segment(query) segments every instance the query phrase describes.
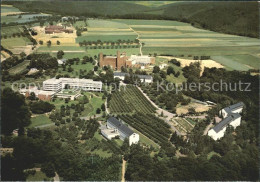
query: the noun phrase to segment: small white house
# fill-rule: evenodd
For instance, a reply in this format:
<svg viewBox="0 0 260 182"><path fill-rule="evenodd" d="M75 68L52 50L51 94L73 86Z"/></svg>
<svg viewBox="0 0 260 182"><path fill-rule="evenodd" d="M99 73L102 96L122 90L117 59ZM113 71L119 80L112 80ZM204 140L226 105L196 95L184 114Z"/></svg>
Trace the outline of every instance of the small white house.
<svg viewBox="0 0 260 182"><path fill-rule="evenodd" d="M131 146L133 144L137 144L139 140L139 134L135 133L133 133L133 134L129 136L129 145Z"/></svg>
<svg viewBox="0 0 260 182"><path fill-rule="evenodd" d="M59 62L57 63L61 65L66 63L67 59L58 59L57 61Z"/></svg>

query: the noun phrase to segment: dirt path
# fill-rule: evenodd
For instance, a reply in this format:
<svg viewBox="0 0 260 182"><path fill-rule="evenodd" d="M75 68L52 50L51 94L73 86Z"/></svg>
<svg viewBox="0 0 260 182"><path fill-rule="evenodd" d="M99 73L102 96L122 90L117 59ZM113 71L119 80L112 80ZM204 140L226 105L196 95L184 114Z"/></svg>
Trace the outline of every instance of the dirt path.
<svg viewBox="0 0 260 182"><path fill-rule="evenodd" d="M126 162L123 157L122 155L122 177L121 182L125 182L125 172Z"/></svg>
<svg viewBox="0 0 260 182"><path fill-rule="evenodd" d="M172 122L171 121L172 118L176 117L176 114L171 113L168 111L160 108L151 100L150 99L142 90L140 87L137 87L141 92L153 106L155 106L157 110L156 111L159 116L163 111L163 116L165 117L161 118L163 117L159 117L162 119L171 126L171 129L176 132L177 135L182 135L181 132L180 132L174 127Z"/></svg>
<svg viewBox="0 0 260 182"><path fill-rule="evenodd" d="M203 135L207 135L208 132L211 127L213 127L213 122L210 122L210 123L205 129L203 133Z"/></svg>
<svg viewBox="0 0 260 182"><path fill-rule="evenodd" d="M185 116L185 118L199 119L205 119L207 115L205 113L204 115L194 116Z"/></svg>
<svg viewBox="0 0 260 182"><path fill-rule="evenodd" d="M53 126L56 124L54 123L49 123L51 124L46 124L34 127L37 128L43 128Z"/></svg>
<svg viewBox="0 0 260 182"><path fill-rule="evenodd" d="M55 176L53 180L55 181L53 182L59 182L60 180L59 176L55 171Z"/></svg>
<svg viewBox="0 0 260 182"><path fill-rule="evenodd" d="M129 26L129 29L133 31L137 36L136 40L137 39L139 40L140 48L139 50L142 57L143 54L142 51L142 44L139 38L140 38L140 34L138 33L133 29L131 29L133 28Z"/></svg>

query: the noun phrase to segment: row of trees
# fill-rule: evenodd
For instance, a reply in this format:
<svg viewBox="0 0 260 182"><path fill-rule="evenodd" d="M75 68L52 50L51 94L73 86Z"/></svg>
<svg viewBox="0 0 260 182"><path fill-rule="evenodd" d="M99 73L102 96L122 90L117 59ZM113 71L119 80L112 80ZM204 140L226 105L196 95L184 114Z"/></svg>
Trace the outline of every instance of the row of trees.
<svg viewBox="0 0 260 182"><path fill-rule="evenodd" d="M139 131L146 136L151 139L155 142L161 145L165 143L168 143L168 138L169 140L171 132L170 130L170 126L162 120L158 118L152 114L144 114L139 112L131 116L131 115L128 114L124 115L120 115L119 118Z"/></svg>
<svg viewBox="0 0 260 182"><path fill-rule="evenodd" d="M94 46L92 45L98 46L109 45L114 46L119 45L117 46L122 45L128 45L139 44L139 40L137 39L133 40L127 39L129 40L123 40L119 39L116 41L103 41L99 40L95 41L87 41L85 40L79 43L81 47L82 46Z"/></svg>
<svg viewBox="0 0 260 182"><path fill-rule="evenodd" d="M98 46L86 46L86 49L114 49L129 48L139 48L139 44L135 44L137 45L120 45L110 46L112 45L108 46L100 46L102 45Z"/></svg>

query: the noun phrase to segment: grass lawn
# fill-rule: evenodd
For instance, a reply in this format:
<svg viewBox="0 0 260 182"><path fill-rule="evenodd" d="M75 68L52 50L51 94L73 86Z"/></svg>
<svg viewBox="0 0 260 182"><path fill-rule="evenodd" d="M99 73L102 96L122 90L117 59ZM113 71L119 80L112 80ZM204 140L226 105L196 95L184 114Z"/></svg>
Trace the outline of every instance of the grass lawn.
<svg viewBox="0 0 260 182"><path fill-rule="evenodd" d="M156 63L155 63L158 67L161 64L167 64L168 66L172 66L174 68L175 72L178 72L179 70L180 74L178 77L175 77L172 73L171 75L167 75L166 80L167 78L167 81L174 83L181 83L186 81L186 79L183 75L183 73L182 68L175 65L171 63L168 63L168 60L164 58L156 57ZM167 67L166 67L161 70L167 71Z"/></svg>
<svg viewBox="0 0 260 182"><path fill-rule="evenodd" d="M39 116L33 117L31 119L31 125L30 123L29 127L34 127L43 125L47 124L51 124L53 122L44 114L40 115L37 115Z"/></svg>
<svg viewBox="0 0 260 182"><path fill-rule="evenodd" d="M81 28L86 27L86 23L83 21L77 21L72 25L75 27Z"/></svg>
<svg viewBox="0 0 260 182"><path fill-rule="evenodd" d="M98 93L98 96L92 96L94 97L89 99L90 101L87 105L91 104L89 105L91 105L93 109L89 112L87 113L83 112L82 115L85 116L84 113L88 115L86 116L91 116L96 115L96 112L97 108L101 108L101 106L104 102L104 100L102 100L103 93ZM92 93L88 93L88 92L85 94L89 95Z"/></svg>
<svg viewBox="0 0 260 182"><path fill-rule="evenodd" d="M29 175L26 180L27 181L51 181L51 179L47 177L44 173L40 171L36 171L35 175Z"/></svg>
<svg viewBox="0 0 260 182"><path fill-rule="evenodd" d="M72 52L66 52L63 57L64 58L68 59L75 58L80 58L81 59L85 56L87 56L87 53L85 52L78 53ZM53 55L51 56L55 56L58 54L52 53Z"/></svg>
<svg viewBox="0 0 260 182"><path fill-rule="evenodd" d="M31 62L26 60L21 63L13 67L8 70L10 74L10 75L14 75L20 73L21 73L27 69L27 67L30 63Z"/></svg>
<svg viewBox="0 0 260 182"><path fill-rule="evenodd" d="M75 104L79 101L73 100L75 101L71 100L67 103L65 103L65 99L58 98L56 99L54 100L56 101L49 101L49 103L54 104L57 110L58 108L59 110L62 105L66 106L67 105L71 106L71 104Z"/></svg>
<svg viewBox="0 0 260 182"><path fill-rule="evenodd" d="M123 142L121 139L114 139L114 140L117 144L118 146L122 146Z"/></svg>
<svg viewBox="0 0 260 182"><path fill-rule="evenodd" d="M17 46L26 46L31 43L28 38L24 37L14 37L16 38L11 37L13 38L1 39L1 43L4 47L8 49L12 49L16 47Z"/></svg>
<svg viewBox="0 0 260 182"><path fill-rule="evenodd" d="M178 77L175 77L172 73L171 75L167 75L166 80L167 78L167 81L174 83L182 83L186 81L187 80L183 75L183 73L182 68L177 66L173 64L168 64L173 67L175 72L178 72L179 70L180 74Z"/></svg>
<svg viewBox="0 0 260 182"><path fill-rule="evenodd" d="M23 31L23 30L22 26L9 26L7 27L2 27L1 31L1 35L4 36L4 35L11 36L12 36L13 33L22 33Z"/></svg>
<svg viewBox="0 0 260 182"><path fill-rule="evenodd" d="M92 153L90 154L95 154L101 156L99 157L107 158L113 156L111 155L113 154L106 151L101 150L103 149L98 149L90 152Z"/></svg>
<svg viewBox="0 0 260 182"><path fill-rule="evenodd" d="M37 50L37 52L53 52L57 53L57 51L61 50L65 51L64 53L71 51L72 52L74 51L75 53L84 52L85 52L85 48L83 47L78 46L77 44L77 46L73 45L75 46L70 45L72 46L68 45L65 46L59 45L60 46L56 45L51 45L50 47L46 46L40 46Z"/></svg>
<svg viewBox="0 0 260 182"><path fill-rule="evenodd" d="M100 19L97 19L93 20L87 20L88 27L93 28L111 28L124 29L128 29L129 27L124 23L118 22L107 20Z"/></svg>
<svg viewBox="0 0 260 182"><path fill-rule="evenodd" d="M220 154L213 151L212 150L209 154L208 152L207 159L210 160L213 155L216 155L220 157L222 156Z"/></svg>
<svg viewBox="0 0 260 182"><path fill-rule="evenodd" d="M255 56L247 54L245 56L245 54L243 55L229 55L217 56L213 56L212 59L222 64L230 70L238 70L245 71L251 69L259 69L260 65L259 58Z"/></svg>
<svg viewBox="0 0 260 182"><path fill-rule="evenodd" d="M156 143L145 136L140 132L133 128L131 128L135 133L139 134L140 139L139 142L146 145L151 146L153 146L155 148L159 148L159 145L157 144Z"/></svg>
<svg viewBox="0 0 260 182"><path fill-rule="evenodd" d="M6 13L10 12L8 13L13 12L17 12L15 13L20 12L22 12L20 10L12 6L1 5L1 13Z"/></svg>
<svg viewBox="0 0 260 182"><path fill-rule="evenodd" d="M75 64L71 66L73 68L73 72L63 71L63 69L61 66L59 69L58 74L68 74L72 77L79 77L79 74L80 70L87 70L88 73L89 71L93 70L94 66L92 63L83 64L79 63L78 65ZM68 65L67 68L68 70Z"/></svg>
<svg viewBox="0 0 260 182"><path fill-rule="evenodd" d="M98 131L96 131L94 135L94 139L95 138L99 141L100 141L104 138L101 136L101 133L100 135Z"/></svg>
<svg viewBox="0 0 260 182"><path fill-rule="evenodd" d="M116 55L117 50L119 50L121 52L126 52L129 57L131 54L135 54L138 55L140 53L139 48L129 48L123 49L123 48L121 49L89 49L87 50L87 54L90 56L98 55L101 51L104 55Z"/></svg>

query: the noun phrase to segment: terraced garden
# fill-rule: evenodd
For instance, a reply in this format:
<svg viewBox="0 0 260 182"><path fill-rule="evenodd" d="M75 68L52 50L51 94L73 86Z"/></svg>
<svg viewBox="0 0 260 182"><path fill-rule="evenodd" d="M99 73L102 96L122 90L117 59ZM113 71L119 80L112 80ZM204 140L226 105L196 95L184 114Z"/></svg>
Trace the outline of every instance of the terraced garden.
<svg viewBox="0 0 260 182"><path fill-rule="evenodd" d="M170 126L162 120L158 118L155 115L151 114L137 113L133 115L125 114L127 115L120 115L119 118L139 131L146 136L151 139L156 143L160 144L167 143L171 133L170 128Z"/></svg>
<svg viewBox="0 0 260 182"><path fill-rule="evenodd" d="M191 119L181 118L174 118L172 121L174 125L177 129L179 131L184 133L188 133L191 132L191 131L194 127L195 126L195 122Z"/></svg>
<svg viewBox="0 0 260 182"><path fill-rule="evenodd" d="M126 88L121 88L121 90L114 93L113 94L111 99L109 103L109 108L111 112L111 113L115 113L119 114L124 113L132 113L136 112L147 113L154 113L156 109L143 95L136 87L131 85L127 85Z"/></svg>

